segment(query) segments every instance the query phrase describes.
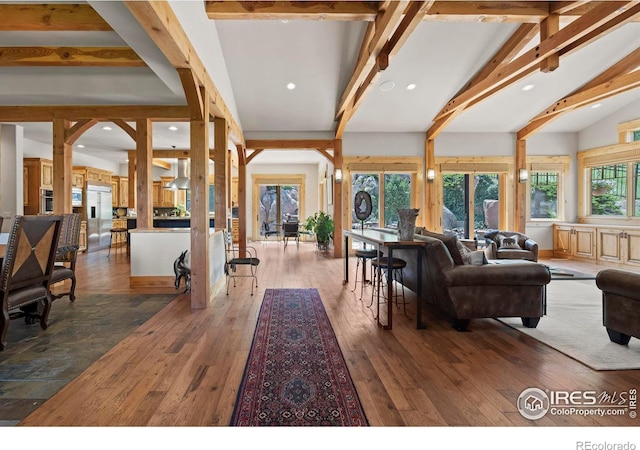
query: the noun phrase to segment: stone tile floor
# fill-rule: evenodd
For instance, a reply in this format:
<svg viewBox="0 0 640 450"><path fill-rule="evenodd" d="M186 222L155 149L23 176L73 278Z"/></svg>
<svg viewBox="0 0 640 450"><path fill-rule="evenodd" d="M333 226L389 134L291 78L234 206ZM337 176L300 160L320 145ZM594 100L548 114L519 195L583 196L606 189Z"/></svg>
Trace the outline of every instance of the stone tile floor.
<svg viewBox="0 0 640 450"><path fill-rule="evenodd" d="M8 346L0 355L0 426L12 426L17 424L108 351L177 296L169 294L92 294L77 298L75 303L69 302L67 298L58 299L53 303L46 330L42 330L39 324L26 325L23 319L12 320L7 335Z"/></svg>

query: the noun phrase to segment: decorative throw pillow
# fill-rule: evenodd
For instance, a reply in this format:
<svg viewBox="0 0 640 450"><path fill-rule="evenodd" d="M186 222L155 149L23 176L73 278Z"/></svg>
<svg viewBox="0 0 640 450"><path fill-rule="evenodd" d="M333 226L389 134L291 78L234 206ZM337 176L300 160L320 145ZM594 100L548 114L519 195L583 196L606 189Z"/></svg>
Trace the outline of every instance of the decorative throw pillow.
<svg viewBox="0 0 640 450"><path fill-rule="evenodd" d="M458 240L456 236L452 235L447 235L431 232L427 230L423 230L421 233L422 235L434 238L441 240L449 252L453 260L455 265L463 265L464 263L460 251L457 246Z"/></svg>
<svg viewBox="0 0 640 450"><path fill-rule="evenodd" d="M481 250L476 250L478 251L469 251L468 256L468 261L470 261L466 264L475 265L481 265L488 264L488 262L486 258L485 252Z"/></svg>
<svg viewBox="0 0 640 450"><path fill-rule="evenodd" d="M517 238L518 237L509 237L503 236L500 243L500 248L509 249L520 249L522 248L518 245Z"/></svg>

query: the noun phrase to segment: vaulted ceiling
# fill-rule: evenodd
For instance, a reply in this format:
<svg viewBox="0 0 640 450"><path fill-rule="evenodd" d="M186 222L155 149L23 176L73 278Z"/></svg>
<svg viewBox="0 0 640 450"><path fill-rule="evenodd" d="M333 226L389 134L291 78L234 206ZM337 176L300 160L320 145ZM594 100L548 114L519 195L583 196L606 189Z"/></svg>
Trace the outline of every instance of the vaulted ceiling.
<svg viewBox="0 0 640 450"><path fill-rule="evenodd" d="M18 106L86 106L117 105L143 107L187 105L177 66L188 67L196 63L169 53L167 49L190 45L218 91L222 112L232 117L245 138L295 136L313 138L341 137L351 132L421 132L432 138L447 132L509 132L525 138L537 132L577 132L640 98L640 6L637 1L483 2L443 1L332 2L212 2L170 1L171 26L184 30L184 42L165 43L177 35L158 29L144 12L148 2L91 1L74 3L22 4L0 3L0 122L22 122L28 140L51 143L51 124L35 118L34 110L14 108ZM73 150L123 160L134 143L118 126L109 132L96 125L77 141L86 148ZM188 123L163 121L154 123L154 148L189 147ZM78 119L77 110L68 109L69 120ZM287 83L295 83L295 90L287 89Z"/></svg>

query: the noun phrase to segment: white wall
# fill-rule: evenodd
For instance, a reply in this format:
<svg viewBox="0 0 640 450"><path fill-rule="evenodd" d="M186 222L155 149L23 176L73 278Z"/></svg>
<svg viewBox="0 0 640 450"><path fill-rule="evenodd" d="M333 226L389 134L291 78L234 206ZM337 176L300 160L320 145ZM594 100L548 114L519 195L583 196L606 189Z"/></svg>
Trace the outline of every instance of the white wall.
<svg viewBox="0 0 640 450"><path fill-rule="evenodd" d="M120 173L120 166L118 163L109 161L96 157L77 152L72 152L72 166L86 166L110 171L114 173ZM51 145L45 144L27 139L24 139L24 157L42 158L52 160L53 158L53 150Z"/></svg>
<svg viewBox="0 0 640 450"><path fill-rule="evenodd" d="M581 131L578 135L578 146L579 150L591 149L619 143L617 129L618 124L638 119L640 118L640 99L610 115L604 119Z"/></svg>
<svg viewBox="0 0 640 450"><path fill-rule="evenodd" d="M24 214L23 203L24 198L23 185L23 127L14 125L6 125L2 124L0 127L0 214L4 219L1 231L8 231L11 227L15 215L20 215Z"/></svg>
<svg viewBox="0 0 640 450"><path fill-rule="evenodd" d="M345 133L343 136L342 148L344 156L416 156L423 157L425 150L425 133Z"/></svg>

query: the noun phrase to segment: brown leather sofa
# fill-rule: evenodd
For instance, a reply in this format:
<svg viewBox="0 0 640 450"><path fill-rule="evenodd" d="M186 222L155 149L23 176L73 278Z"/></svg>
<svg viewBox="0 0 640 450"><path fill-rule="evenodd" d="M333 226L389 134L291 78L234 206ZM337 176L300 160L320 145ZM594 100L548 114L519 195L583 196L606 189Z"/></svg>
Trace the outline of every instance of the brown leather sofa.
<svg viewBox="0 0 640 450"><path fill-rule="evenodd" d="M538 260L538 244L526 235L518 232L498 230L493 230L484 234L486 245L485 253L488 259L523 259L535 262Z"/></svg>
<svg viewBox="0 0 640 450"><path fill-rule="evenodd" d="M452 318L454 327L460 331L466 330L471 319L480 318L511 317L521 317L524 325L531 328L535 328L543 314L543 298L545 286L551 280L547 267L542 264L525 263L503 264L465 264L460 251L461 247L456 237L423 231L414 238L425 241L422 268L422 286L423 300L427 307L434 306ZM414 250L395 250L393 255L407 261L403 276L405 286L417 293L417 263Z"/></svg>
<svg viewBox="0 0 640 450"><path fill-rule="evenodd" d="M599 272L596 276L596 284L602 292L603 302L603 323L611 341L623 345L627 345L632 337L640 338L640 274L614 269L606 269Z"/></svg>

